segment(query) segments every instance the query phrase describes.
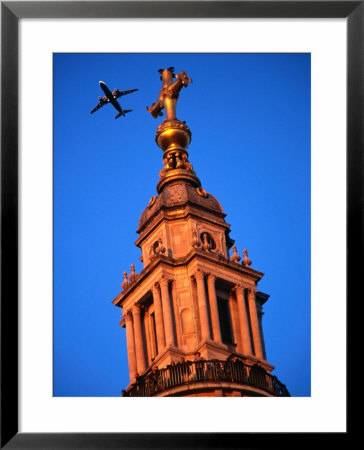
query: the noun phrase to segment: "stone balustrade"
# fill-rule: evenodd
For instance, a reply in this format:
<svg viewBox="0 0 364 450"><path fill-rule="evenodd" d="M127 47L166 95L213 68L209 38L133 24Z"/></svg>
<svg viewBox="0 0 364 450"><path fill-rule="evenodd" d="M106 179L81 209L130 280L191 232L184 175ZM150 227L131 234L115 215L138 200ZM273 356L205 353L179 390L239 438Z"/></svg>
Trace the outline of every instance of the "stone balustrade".
<svg viewBox="0 0 364 450"><path fill-rule="evenodd" d="M170 365L165 368L156 370L150 370L143 376L138 377L135 382L128 390L123 392L124 396L139 397L147 397L160 394L169 389L185 385L191 385L203 382L220 384L224 382L236 385L236 388L243 390L245 386L258 389L267 393L273 396L282 397L289 397L290 395L285 385L280 382L276 377L267 372L261 367L257 365L251 366L246 364L239 359L235 360L210 360L188 361Z"/></svg>

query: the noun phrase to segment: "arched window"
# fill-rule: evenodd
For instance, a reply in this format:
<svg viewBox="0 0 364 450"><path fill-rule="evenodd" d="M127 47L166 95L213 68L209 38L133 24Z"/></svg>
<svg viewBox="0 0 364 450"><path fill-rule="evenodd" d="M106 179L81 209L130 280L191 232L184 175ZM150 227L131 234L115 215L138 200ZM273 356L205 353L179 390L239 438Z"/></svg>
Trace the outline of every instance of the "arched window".
<svg viewBox="0 0 364 450"><path fill-rule="evenodd" d="M206 242L208 244L209 250L213 250L216 249L216 244L214 240L210 234L206 232L202 232L200 236L200 239L203 247Z"/></svg>

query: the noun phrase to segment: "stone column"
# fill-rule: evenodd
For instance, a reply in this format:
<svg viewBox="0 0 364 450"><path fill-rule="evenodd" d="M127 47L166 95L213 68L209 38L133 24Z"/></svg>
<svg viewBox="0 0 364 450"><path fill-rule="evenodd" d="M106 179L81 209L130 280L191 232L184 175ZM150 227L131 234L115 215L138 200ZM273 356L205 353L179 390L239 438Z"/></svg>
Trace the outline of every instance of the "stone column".
<svg viewBox="0 0 364 450"><path fill-rule="evenodd" d="M133 322L132 313L129 309L124 315L126 327L127 350L128 356L129 370L130 382L134 379L137 372L136 358L134 337Z"/></svg>
<svg viewBox="0 0 364 450"><path fill-rule="evenodd" d="M158 354L165 348L165 336L164 329L163 314L162 307L161 298L159 286L156 282L152 289L154 305L155 317L156 332L157 336Z"/></svg>
<svg viewBox="0 0 364 450"><path fill-rule="evenodd" d="M264 359L264 355L261 338L260 331L259 321L258 317L256 304L255 297L256 289L248 289L248 300L250 316L251 325L255 351L255 356L258 358Z"/></svg>
<svg viewBox="0 0 364 450"><path fill-rule="evenodd" d="M198 302L200 319L201 326L202 340L211 339L210 332L208 314L205 288L204 279L204 274L200 270L196 270L195 277L197 285Z"/></svg>
<svg viewBox="0 0 364 450"><path fill-rule="evenodd" d="M145 353L143 337L142 328L141 311L141 307L138 305L134 305L133 309L134 329L135 344L136 354L137 368L140 376L146 369L145 358Z"/></svg>
<svg viewBox="0 0 364 450"><path fill-rule="evenodd" d="M210 274L207 279L208 289L208 294L209 298L211 315L213 334L214 340L219 343L222 343L222 339L220 325L218 307L216 294L215 283L216 277Z"/></svg>
<svg viewBox="0 0 364 450"><path fill-rule="evenodd" d="M173 322L172 310L171 308L169 292L168 284L168 280L163 276L160 281L161 290L161 294L163 313L164 324L165 336L166 346L173 346L175 345L174 341Z"/></svg>
<svg viewBox="0 0 364 450"><path fill-rule="evenodd" d="M239 321L241 334L242 344L243 350L243 354L248 355L252 355L252 348L249 329L249 324L247 311L244 296L244 291L242 286L239 283L236 287L236 291L238 310Z"/></svg>
<svg viewBox="0 0 364 450"><path fill-rule="evenodd" d="M151 322L151 317L148 310L146 310L144 314L144 320L145 334L146 338L144 342L146 345L146 353L148 356L147 366L152 362L148 359L150 358L154 358L156 355L156 351L155 347L156 345L154 337L153 339L154 331L153 329L152 331Z"/></svg>

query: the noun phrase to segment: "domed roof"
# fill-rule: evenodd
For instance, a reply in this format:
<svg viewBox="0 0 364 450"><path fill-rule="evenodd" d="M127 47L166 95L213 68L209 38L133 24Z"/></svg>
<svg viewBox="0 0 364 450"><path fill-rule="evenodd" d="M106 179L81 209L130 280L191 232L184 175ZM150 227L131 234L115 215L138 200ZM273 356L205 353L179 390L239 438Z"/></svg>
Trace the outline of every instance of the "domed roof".
<svg viewBox="0 0 364 450"><path fill-rule="evenodd" d="M139 222L139 231L156 212L162 208L171 208L183 205L188 202L221 215L225 215L221 206L217 199L200 187L195 187L183 181L176 181L165 186L158 196L152 197L148 205L141 215Z"/></svg>

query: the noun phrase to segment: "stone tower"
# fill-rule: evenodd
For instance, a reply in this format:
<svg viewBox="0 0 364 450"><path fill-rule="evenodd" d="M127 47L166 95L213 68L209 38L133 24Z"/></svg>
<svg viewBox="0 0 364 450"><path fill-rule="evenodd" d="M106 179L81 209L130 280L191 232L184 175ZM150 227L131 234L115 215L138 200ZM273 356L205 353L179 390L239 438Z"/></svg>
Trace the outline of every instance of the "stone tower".
<svg viewBox="0 0 364 450"><path fill-rule="evenodd" d="M173 68L160 71L163 84L158 101L147 110L156 118L164 107L168 118L158 126L155 139L158 146L162 149L164 166L159 174L160 180L157 185L157 196L152 196L139 221L137 245L142 253L143 270L137 275L132 264L130 274L124 273L123 290L112 302L123 309L121 325L126 328L130 383L122 394L131 396L289 396L287 389L271 373L273 366L267 361L262 328L262 307L269 297L256 288L264 274L252 268L246 249L241 259L230 235L230 226L225 220L226 215L217 199L204 190L189 161L187 149L191 141L191 133L187 125L176 118L176 103L180 89L191 81L183 71L175 76Z"/></svg>

